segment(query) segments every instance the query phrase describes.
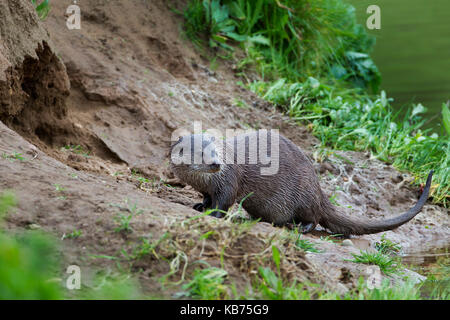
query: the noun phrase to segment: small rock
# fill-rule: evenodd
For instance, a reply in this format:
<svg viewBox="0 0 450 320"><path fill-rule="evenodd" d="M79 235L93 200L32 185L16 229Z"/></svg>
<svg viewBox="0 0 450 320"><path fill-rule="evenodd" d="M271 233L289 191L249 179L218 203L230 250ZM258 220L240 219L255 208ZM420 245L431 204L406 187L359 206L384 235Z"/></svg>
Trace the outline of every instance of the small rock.
<svg viewBox="0 0 450 320"><path fill-rule="evenodd" d="M30 224L29 226L28 224L28 229L32 230L36 230L41 229L41 226L37 224Z"/></svg>
<svg viewBox="0 0 450 320"><path fill-rule="evenodd" d="M349 239L345 239L345 241L344 239L341 245L344 246L354 246L353 242Z"/></svg>

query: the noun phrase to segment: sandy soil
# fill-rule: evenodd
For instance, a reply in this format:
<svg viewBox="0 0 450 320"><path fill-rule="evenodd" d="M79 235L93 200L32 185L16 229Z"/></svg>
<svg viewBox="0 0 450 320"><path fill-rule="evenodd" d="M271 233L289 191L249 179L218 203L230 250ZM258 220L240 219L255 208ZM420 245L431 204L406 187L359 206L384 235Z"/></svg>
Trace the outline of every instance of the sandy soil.
<svg viewBox="0 0 450 320"><path fill-rule="evenodd" d="M65 26L66 3L54 2L50 16L43 24L33 16L30 6L19 0L2 2L0 53L0 155L0 190L13 189L19 201L18 209L7 218L7 227L13 231L31 228L40 228L64 239L61 253L65 263L82 265L87 271L93 268L115 269L117 260L136 273L144 290L149 294L166 297L177 290L175 286L162 288L159 278L169 273L168 280L175 282L186 277L202 260L219 267L222 251L229 280L241 288L248 286L259 265L271 265L270 248L275 242L283 251L283 275L289 278L318 283L343 292L355 285L359 276L364 275L365 267L345 260L362 248L372 248L382 234L352 238L354 246L343 246L323 240L324 230L303 237L316 243L324 252L306 254L294 248L288 231L263 223L249 226L207 217L190 219L198 214L190 207L201 198L193 189L176 181L168 168L168 152L172 132L181 127L192 130L193 121L201 121L204 128L275 128L306 150L316 164L322 186L328 195L335 195L335 200L346 214L383 218L404 212L418 200L418 190L411 186L411 178L363 153L349 152L320 152L317 141L306 128L293 123L270 105L236 84L239 79L234 75L231 61L226 61L215 70L209 69L210 62L198 53L180 34L182 19L170 10L165 0L124 2L100 1L82 3L82 30L69 30ZM387 238L400 243L406 252L438 245L449 246L448 210L428 203L422 213L404 226L386 233ZM141 210L131 220L132 233L115 232L117 215L135 213L134 204ZM152 254L137 258L128 258L143 240L156 241L158 245ZM81 229L82 235L71 240L62 236ZM15 153L23 154L24 161L8 156ZM101 258L97 255L114 256L116 260ZM211 231L212 237L201 237ZM81 147L67 149L69 145Z"/></svg>

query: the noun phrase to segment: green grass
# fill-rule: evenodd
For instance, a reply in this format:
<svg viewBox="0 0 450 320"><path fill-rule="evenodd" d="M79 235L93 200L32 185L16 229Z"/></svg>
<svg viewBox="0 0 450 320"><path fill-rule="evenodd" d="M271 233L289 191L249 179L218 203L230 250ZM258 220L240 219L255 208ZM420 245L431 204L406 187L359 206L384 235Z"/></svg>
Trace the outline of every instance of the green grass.
<svg viewBox="0 0 450 320"><path fill-rule="evenodd" d="M82 146L78 145L67 145L61 148L62 151L68 151L76 154L81 155L87 158L90 158L89 151L86 151Z"/></svg>
<svg viewBox="0 0 450 320"><path fill-rule="evenodd" d="M181 297L184 296L197 299L208 300L213 300L222 299L227 297L227 286L223 284L227 275L226 271L220 268L210 267L203 269L196 269L192 278L189 282L182 286L183 291L176 294L177 297Z"/></svg>
<svg viewBox="0 0 450 320"><path fill-rule="evenodd" d="M63 241L65 239L75 239L81 236L82 235L82 231L80 230L73 230L72 232L68 234L64 234L62 237Z"/></svg>
<svg viewBox="0 0 450 320"><path fill-rule="evenodd" d="M129 233L133 232L133 230L131 226L131 222L134 217L143 213L144 212L142 209L138 208L136 202L132 205L129 204L128 200L125 201L125 206L117 205L113 205L117 207L118 207L122 210L128 212L126 213L118 212L114 218L114 219L118 225L114 230L116 232Z"/></svg>
<svg viewBox="0 0 450 320"><path fill-rule="evenodd" d="M385 275L389 275L400 272L402 268L400 261L396 258L391 257L378 251L376 252L360 251L360 254L352 254L355 260L347 260L357 263L379 265L380 269Z"/></svg>
<svg viewBox="0 0 450 320"><path fill-rule="evenodd" d="M23 161L25 161L25 159L21 153L13 152L15 153L10 154L2 153L2 158L10 161L13 162L16 160Z"/></svg>
<svg viewBox="0 0 450 320"><path fill-rule="evenodd" d="M375 243L375 249L379 252L383 254L390 255L394 255L400 253L401 249L400 245L390 240L385 237L385 234L383 234L380 241Z"/></svg>
<svg viewBox="0 0 450 320"><path fill-rule="evenodd" d="M380 82L380 75L377 68L368 55L374 45L375 39L368 35L363 27L357 24L353 7L341 0L286 0L282 3L277 0L190 0L184 12L185 23L184 27L185 35L200 47L206 44L214 48L222 48L228 51L233 51L235 46L240 46L246 57L237 63L242 75L249 69L256 69L265 80L273 80L283 76L293 81L304 81L309 76L331 77L350 82L358 87L371 88L376 91Z"/></svg>
<svg viewBox="0 0 450 320"><path fill-rule="evenodd" d="M300 249L304 250L306 252L320 253L322 252L319 248L315 247L318 245L306 239L302 239L302 234L300 233L296 230L296 233L298 233L297 237L295 241L295 246Z"/></svg>
<svg viewBox="0 0 450 320"><path fill-rule="evenodd" d="M16 205L16 200L14 194L10 192L5 192L1 194L0 195L0 220L10 209Z"/></svg>

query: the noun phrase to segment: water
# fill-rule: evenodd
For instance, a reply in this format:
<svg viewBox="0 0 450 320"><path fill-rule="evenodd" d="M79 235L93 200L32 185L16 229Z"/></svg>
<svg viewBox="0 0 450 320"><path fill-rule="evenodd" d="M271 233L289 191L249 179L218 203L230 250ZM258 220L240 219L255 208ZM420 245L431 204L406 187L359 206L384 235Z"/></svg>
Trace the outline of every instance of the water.
<svg viewBox="0 0 450 320"><path fill-rule="evenodd" d="M421 251L413 252L407 254L402 257L402 263L406 265L410 269L428 278L421 288L421 295L425 298L429 297L435 291L450 293L450 255L449 253L450 249L447 245L447 247L438 247Z"/></svg>
<svg viewBox="0 0 450 320"><path fill-rule="evenodd" d="M443 269L439 267L446 267L447 271L448 271L450 267L449 263L450 261L450 257L449 248L443 247L438 247L426 250L408 253L402 256L402 261L405 265L409 266L417 272L425 276L431 275L441 275L442 270Z"/></svg>
<svg viewBox="0 0 450 320"><path fill-rule="evenodd" d="M372 57L380 70L382 75L382 88L395 100L393 104L394 108L399 108L403 105L412 102L421 102L428 110L426 116L428 120L427 127L433 127L435 131L440 132L442 103L450 100L450 0L348 0L356 9L358 21L365 26L369 16L366 12L368 5L378 5L381 10L381 30L367 30L377 37L377 42Z"/></svg>

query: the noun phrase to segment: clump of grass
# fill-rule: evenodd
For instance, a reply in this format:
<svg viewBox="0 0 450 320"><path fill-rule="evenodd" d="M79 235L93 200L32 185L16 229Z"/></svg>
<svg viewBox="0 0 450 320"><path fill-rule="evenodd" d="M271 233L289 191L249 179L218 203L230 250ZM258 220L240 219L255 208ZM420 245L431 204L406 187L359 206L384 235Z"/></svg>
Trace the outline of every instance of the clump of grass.
<svg viewBox="0 0 450 320"><path fill-rule="evenodd" d="M366 282L363 277L359 277L358 286L354 289L342 296L331 293L327 293L322 296L321 299L356 300L418 300L422 299L420 292L420 286L411 281L406 281L393 286L387 278L383 280L380 287L378 288L369 289Z"/></svg>
<svg viewBox="0 0 450 320"><path fill-rule="evenodd" d="M370 264L379 265L380 269L385 275L389 275L400 272L402 266L399 259L391 257L380 252L376 252L360 251L360 254L352 254L355 260L348 260L357 263Z"/></svg>
<svg viewBox="0 0 450 320"><path fill-rule="evenodd" d="M75 239L81 236L82 235L82 231L80 230L73 230L71 233L67 234L65 234L62 236L62 240L67 239Z"/></svg>
<svg viewBox="0 0 450 320"><path fill-rule="evenodd" d="M282 278L269 268L260 267L259 271L259 275L261 279L259 283L255 289L257 292L256 296L261 299L280 300L310 300L312 297L311 293L301 284L295 282L290 285L286 285Z"/></svg>
<svg viewBox="0 0 450 320"><path fill-rule="evenodd" d="M340 240L335 238L338 238L344 236L341 234L332 234L334 235L322 236L321 235L320 240L325 241L331 243L336 243Z"/></svg>
<svg viewBox="0 0 450 320"><path fill-rule="evenodd" d="M304 250L306 252L321 253L322 251L316 247L316 244L306 239L302 239L302 234L298 234L297 238L295 242L295 246L300 249Z"/></svg>
<svg viewBox="0 0 450 320"><path fill-rule="evenodd" d="M198 299L208 300L212 300L223 299L227 297L228 293L228 287L224 283L228 273L224 270L220 268L210 267L202 269L195 269L193 277L189 282L182 286L183 292L179 292L176 296L185 296Z"/></svg>
<svg viewBox="0 0 450 320"><path fill-rule="evenodd" d="M270 267L260 267L258 271L259 276L254 284L255 297L259 299L282 300L311 300L315 295L320 294L320 290L317 285L308 282L309 288L308 288L303 284L296 281L288 285L285 279L283 279L280 266L281 260L281 256L278 248L273 245L272 248L272 258L275 264L277 272L274 272Z"/></svg>
<svg viewBox="0 0 450 320"><path fill-rule="evenodd" d="M5 159L6 159L12 162L16 160L23 161L25 161L25 159L21 153L14 152L10 154L2 153L2 158Z"/></svg>
<svg viewBox="0 0 450 320"><path fill-rule="evenodd" d="M401 250L401 246L398 244L390 240L385 237L385 234L383 234L380 241L375 243L375 249L379 252L383 254L389 255L393 255L398 254Z"/></svg>
<svg viewBox="0 0 450 320"><path fill-rule="evenodd" d="M62 151L68 151L82 156L88 158L90 157L89 152L90 151L86 151L82 146L78 145L67 145L61 148Z"/></svg>
<svg viewBox="0 0 450 320"><path fill-rule="evenodd" d="M126 207L119 205L113 205L117 207L118 207L122 210L127 212L129 213L126 213L118 212L114 218L114 219L118 224L118 226L113 230L116 232L129 233L133 232L133 230L131 226L131 222L134 217L143 213L144 211L141 209L137 207L137 203L130 205L126 199L125 203Z"/></svg>
<svg viewBox="0 0 450 320"><path fill-rule="evenodd" d="M151 255L157 257L155 258L159 258L158 254L157 254L156 250L161 243L170 238L170 234L169 232L165 232L161 237L156 240L152 240L151 237L146 237L141 240L142 242L133 249L131 255L127 255L129 259L136 260L142 259L143 257Z"/></svg>

